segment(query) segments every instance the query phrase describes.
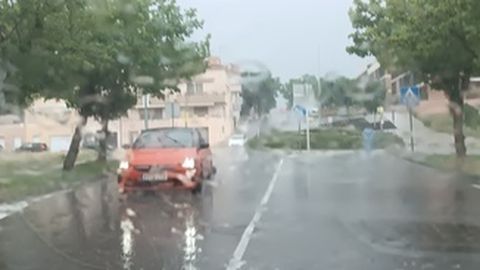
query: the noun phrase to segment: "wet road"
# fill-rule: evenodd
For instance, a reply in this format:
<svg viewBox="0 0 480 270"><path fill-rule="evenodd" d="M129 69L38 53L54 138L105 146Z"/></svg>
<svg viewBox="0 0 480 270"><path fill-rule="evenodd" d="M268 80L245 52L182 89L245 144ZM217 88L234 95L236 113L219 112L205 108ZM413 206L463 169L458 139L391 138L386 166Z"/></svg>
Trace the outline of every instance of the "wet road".
<svg viewBox="0 0 480 270"><path fill-rule="evenodd" d="M125 201L119 200L114 181L106 181L85 186L73 192L62 193L34 204L21 213L10 216L0 221L0 269L242 269L393 269L480 269L480 190L473 187L474 180L438 172L397 159L383 152L377 152L368 157L356 152L296 154L267 153L225 148L216 150L215 160L219 169L218 174L201 195L195 196L187 192L163 192L155 195L133 196Z"/></svg>

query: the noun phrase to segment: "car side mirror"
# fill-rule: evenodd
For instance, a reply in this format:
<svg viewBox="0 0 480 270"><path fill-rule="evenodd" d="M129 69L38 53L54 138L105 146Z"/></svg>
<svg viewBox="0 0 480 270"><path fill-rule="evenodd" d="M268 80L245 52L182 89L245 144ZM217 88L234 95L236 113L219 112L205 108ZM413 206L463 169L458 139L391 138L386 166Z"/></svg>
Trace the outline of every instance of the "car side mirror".
<svg viewBox="0 0 480 270"><path fill-rule="evenodd" d="M209 143L200 143L199 148L200 149L208 149L210 147Z"/></svg>

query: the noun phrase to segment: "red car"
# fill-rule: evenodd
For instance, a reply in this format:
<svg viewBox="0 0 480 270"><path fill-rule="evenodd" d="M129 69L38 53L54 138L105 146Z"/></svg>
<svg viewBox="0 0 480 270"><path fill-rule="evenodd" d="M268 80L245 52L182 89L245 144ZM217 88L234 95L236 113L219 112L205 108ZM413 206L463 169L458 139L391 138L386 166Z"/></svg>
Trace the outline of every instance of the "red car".
<svg viewBox="0 0 480 270"><path fill-rule="evenodd" d="M126 160L120 162L119 169L119 189L121 193L137 190L155 190L167 188L179 188L188 189L196 192L201 190L203 180L211 177L215 172L215 167L213 166L212 155L209 145L202 137L200 131L194 128L160 128L146 130L141 133L127 153Z"/></svg>

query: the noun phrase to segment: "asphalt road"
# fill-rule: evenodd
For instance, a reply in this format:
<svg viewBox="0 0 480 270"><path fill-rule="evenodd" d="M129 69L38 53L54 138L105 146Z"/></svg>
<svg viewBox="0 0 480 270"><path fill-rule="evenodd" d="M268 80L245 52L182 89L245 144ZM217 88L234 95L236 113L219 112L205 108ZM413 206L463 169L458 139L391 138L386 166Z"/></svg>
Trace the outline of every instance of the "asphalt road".
<svg viewBox="0 0 480 270"><path fill-rule="evenodd" d="M356 152L296 154L256 152L225 148L215 150L215 160L219 170L215 180L209 183L201 195L193 195L187 192L164 192L149 196L137 195L125 200L119 200L114 180L91 184L70 192L61 193L34 204L23 211L0 221L0 269L145 269L332 269L391 270L408 269L480 269L480 191L473 186L475 180L438 172L397 159L383 152L375 152L370 157Z"/></svg>

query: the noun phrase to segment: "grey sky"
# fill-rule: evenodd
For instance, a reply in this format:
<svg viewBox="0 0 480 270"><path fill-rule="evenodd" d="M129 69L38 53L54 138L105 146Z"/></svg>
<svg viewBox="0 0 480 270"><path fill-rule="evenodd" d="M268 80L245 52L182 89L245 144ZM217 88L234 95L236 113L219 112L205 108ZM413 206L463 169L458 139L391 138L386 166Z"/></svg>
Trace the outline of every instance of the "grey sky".
<svg viewBox="0 0 480 270"><path fill-rule="evenodd" d="M320 74L324 75L328 72L349 76L356 76L367 63L372 61L348 55L344 48L349 44L348 35L352 30L348 16L348 10L353 0L178 0L182 6L197 8L199 17L205 20L204 32L212 34L211 48L212 54L220 56L224 61L233 63L254 60L260 61L268 67L275 76L279 76L284 80L307 73Z"/></svg>

